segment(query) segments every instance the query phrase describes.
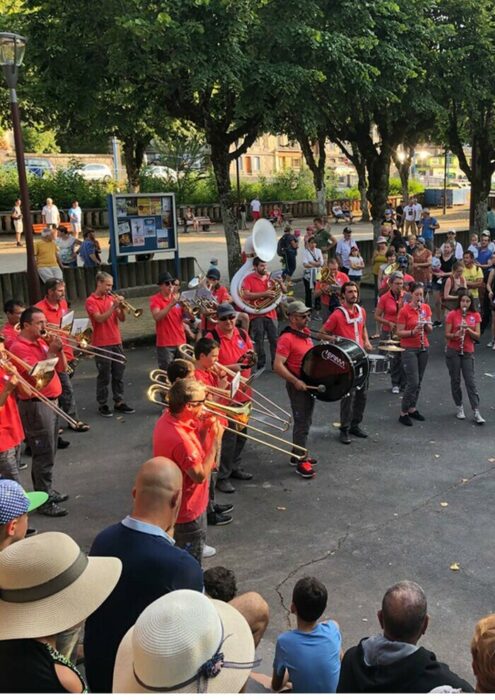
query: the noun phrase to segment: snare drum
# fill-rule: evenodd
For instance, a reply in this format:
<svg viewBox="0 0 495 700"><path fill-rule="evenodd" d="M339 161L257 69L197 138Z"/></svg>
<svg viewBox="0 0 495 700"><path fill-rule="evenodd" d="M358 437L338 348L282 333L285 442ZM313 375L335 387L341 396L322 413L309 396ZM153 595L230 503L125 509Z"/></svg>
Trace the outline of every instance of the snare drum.
<svg viewBox="0 0 495 700"><path fill-rule="evenodd" d="M376 374L384 373L388 373L390 366L390 358L387 356L376 354L368 354L368 358L370 365L370 373Z"/></svg>
<svg viewBox="0 0 495 700"><path fill-rule="evenodd" d="M352 390L365 384L369 373L369 361L367 353L356 343L346 338L342 338L334 343L317 345L309 350L303 358L301 370L301 378L306 384L314 386L325 385L325 392L311 392L317 399L327 402L336 401L342 398Z"/></svg>

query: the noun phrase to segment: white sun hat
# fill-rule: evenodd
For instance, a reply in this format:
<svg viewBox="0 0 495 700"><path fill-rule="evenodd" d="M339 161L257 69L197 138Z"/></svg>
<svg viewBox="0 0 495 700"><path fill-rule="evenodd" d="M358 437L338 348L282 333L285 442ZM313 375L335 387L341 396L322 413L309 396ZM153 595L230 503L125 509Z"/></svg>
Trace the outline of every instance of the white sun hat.
<svg viewBox="0 0 495 700"><path fill-rule="evenodd" d="M246 683L251 669L258 663L254 661L255 650L251 631L244 617L230 605L218 600L212 600L197 591L187 590L178 590L166 594L149 605L122 639L116 657L113 680L113 693L143 693L148 692L167 693L238 693Z"/></svg>
<svg viewBox="0 0 495 700"><path fill-rule="evenodd" d="M54 635L77 625L98 608L111 592L119 579L122 568L122 562L114 557L87 557L73 539L64 533L47 532L12 544L0 553L0 640L32 638Z"/></svg>

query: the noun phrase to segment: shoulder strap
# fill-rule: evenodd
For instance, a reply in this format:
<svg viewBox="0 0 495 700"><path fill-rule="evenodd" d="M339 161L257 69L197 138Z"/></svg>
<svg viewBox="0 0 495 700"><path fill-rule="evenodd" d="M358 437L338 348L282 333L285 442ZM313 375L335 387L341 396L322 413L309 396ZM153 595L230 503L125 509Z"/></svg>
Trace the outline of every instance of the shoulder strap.
<svg viewBox="0 0 495 700"><path fill-rule="evenodd" d="M210 331L210 332L216 342L220 344L220 338L218 333L216 329L214 329Z"/></svg>

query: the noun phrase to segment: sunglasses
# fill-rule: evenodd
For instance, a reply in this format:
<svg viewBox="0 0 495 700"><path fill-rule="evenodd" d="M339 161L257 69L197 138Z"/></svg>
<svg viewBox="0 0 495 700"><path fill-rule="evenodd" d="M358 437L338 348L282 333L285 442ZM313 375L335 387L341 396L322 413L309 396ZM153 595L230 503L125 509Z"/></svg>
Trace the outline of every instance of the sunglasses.
<svg viewBox="0 0 495 700"><path fill-rule="evenodd" d="M236 319L236 315L228 315L230 316L225 316L219 319L221 321L232 321Z"/></svg>
<svg viewBox="0 0 495 700"><path fill-rule="evenodd" d="M166 281L162 283L166 286L170 286L174 285L175 287L175 283L171 281Z"/></svg>

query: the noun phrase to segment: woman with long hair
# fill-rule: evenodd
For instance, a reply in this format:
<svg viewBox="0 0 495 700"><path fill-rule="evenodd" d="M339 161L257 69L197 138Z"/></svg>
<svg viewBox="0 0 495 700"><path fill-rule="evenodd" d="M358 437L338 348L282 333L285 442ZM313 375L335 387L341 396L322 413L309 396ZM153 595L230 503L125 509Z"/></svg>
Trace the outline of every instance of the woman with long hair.
<svg viewBox="0 0 495 700"><path fill-rule="evenodd" d="M397 334L404 349L402 356L402 364L405 376L406 385L403 395L399 422L407 426L413 426L413 420L424 421L424 416L417 410L417 406L422 380L428 361L428 350L429 346L428 335L432 330L430 306L424 302L424 285L420 283L413 283L410 288L411 298L409 302L404 304L398 315L397 322Z"/></svg>
<svg viewBox="0 0 495 700"><path fill-rule="evenodd" d="M437 267L432 265L433 285L434 313L435 319L433 325L435 327L440 327L443 321L442 314L442 303L445 283L447 278L451 275L456 259L455 254L455 249L453 245L450 241L446 241L441 248L441 252L439 256L440 265Z"/></svg>
<svg viewBox="0 0 495 700"><path fill-rule="evenodd" d="M458 304L459 298L458 293L460 289L467 289L467 284L464 275L464 264L462 260L454 263L452 269L452 274L448 277L445 280L443 291L443 303L446 317L450 311L458 308Z"/></svg>
<svg viewBox="0 0 495 700"><path fill-rule="evenodd" d="M446 362L450 375L452 396L457 410L456 417L461 420L466 418L462 402L461 373L473 413L473 419L479 425L486 423L479 411L479 395L476 387L474 357L474 341L479 341L480 335L481 315L474 310L473 297L466 289L461 289L458 294L457 305L455 309L450 311L446 318L446 324L445 337L447 342L446 355Z"/></svg>

